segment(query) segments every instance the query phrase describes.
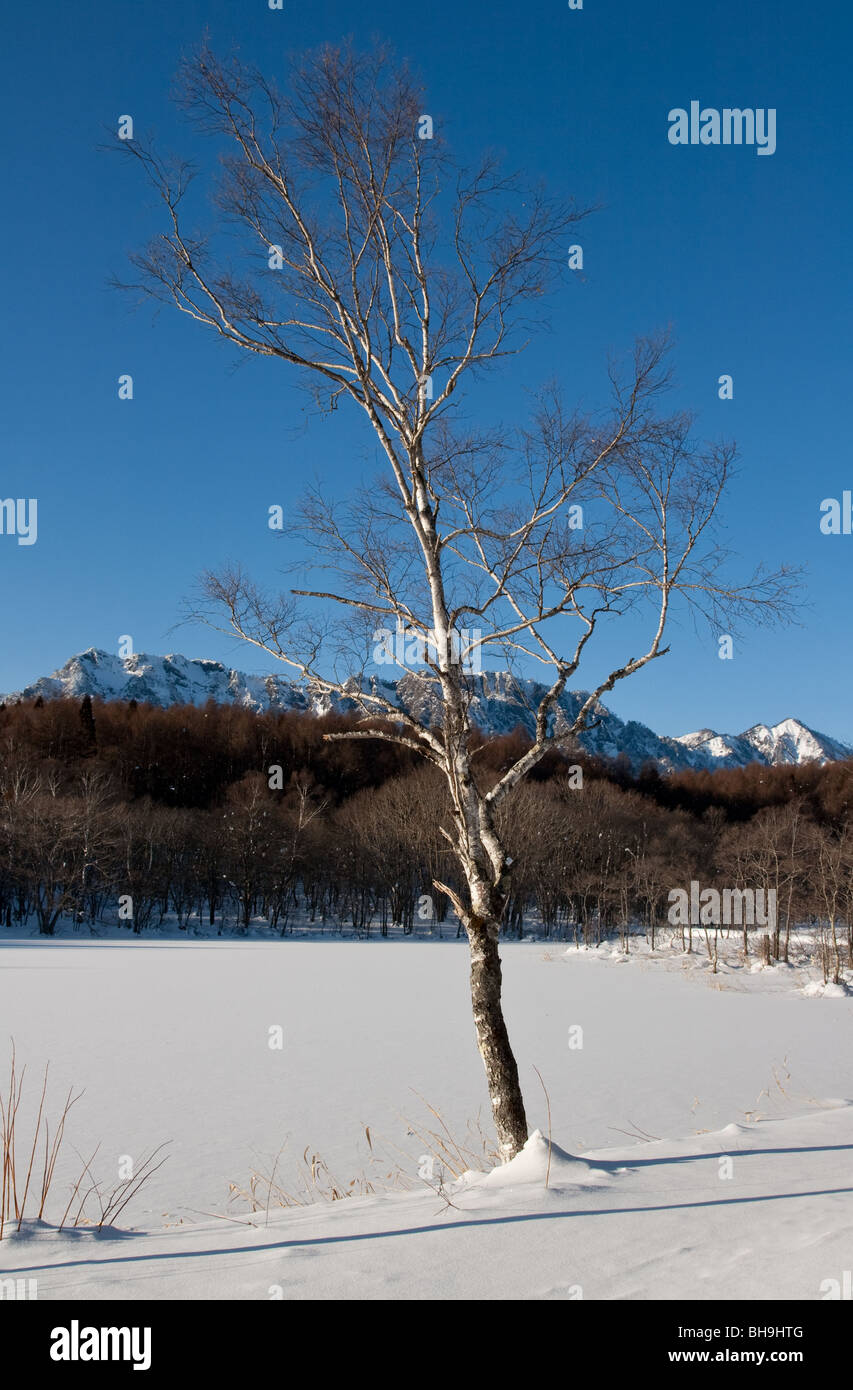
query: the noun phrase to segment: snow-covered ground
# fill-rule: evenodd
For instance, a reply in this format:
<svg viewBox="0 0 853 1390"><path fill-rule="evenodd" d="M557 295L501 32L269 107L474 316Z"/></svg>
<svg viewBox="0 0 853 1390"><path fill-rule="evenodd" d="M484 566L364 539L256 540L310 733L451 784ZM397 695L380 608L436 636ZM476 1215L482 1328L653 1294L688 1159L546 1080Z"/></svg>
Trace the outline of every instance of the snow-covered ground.
<svg viewBox="0 0 853 1390"><path fill-rule="evenodd" d="M803 971L711 969L703 957L574 951L559 944L510 943L503 949L506 1010L536 1137L512 1166L494 1175L419 1177L426 1144L406 1126L440 1128L429 1101L455 1136L488 1113L467 995L467 947L461 942L82 941L0 945L0 1026L29 1067L34 1100L37 1071L50 1058L49 1111L71 1085L86 1090L68 1121L68 1142L47 1217L59 1219L78 1160L102 1142L93 1170L105 1183L117 1182L122 1161L170 1140L170 1158L121 1216L122 1233L32 1226L0 1243L0 1275L38 1279L38 1298L671 1298L820 1298L853 1264L853 1000L842 990L808 998ZM281 1187L295 1192L305 1152L322 1158L341 1186L365 1175L374 1193L306 1206L255 1210L229 1187L248 1188L252 1171L276 1169ZM538 1068L550 1097L550 1149L547 1104L534 1068Z"/></svg>

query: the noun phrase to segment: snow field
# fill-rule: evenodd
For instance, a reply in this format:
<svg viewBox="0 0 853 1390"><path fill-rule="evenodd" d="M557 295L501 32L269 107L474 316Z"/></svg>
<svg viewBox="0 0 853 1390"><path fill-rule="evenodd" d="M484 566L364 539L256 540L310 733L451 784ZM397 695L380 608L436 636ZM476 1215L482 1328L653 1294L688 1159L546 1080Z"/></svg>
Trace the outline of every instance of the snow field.
<svg viewBox="0 0 853 1390"><path fill-rule="evenodd" d="M86 1089L69 1122L69 1145L86 1154L103 1142L95 1170L113 1179L120 1159L169 1140L171 1157L121 1218L130 1236L32 1228L0 1244L0 1273L39 1278L39 1297L288 1298L588 1298L819 1297L822 1282L841 1277L853 1260L853 1121L849 998L808 998L779 983L777 971L712 976L700 959L651 961L535 944L508 944L503 950L506 1011L535 1135L511 1168L428 1184L417 1179L424 1146L404 1121L437 1127L420 1097L437 1108L454 1136L479 1114L487 1128L485 1084L470 1017L465 943L246 942L116 943L5 943L0 950L0 1022L34 1077L49 1057L53 1101L71 1085ZM229 1182L245 1187L253 1167L270 1167L286 1138L278 1172L290 1186L303 1150L319 1154L343 1185L363 1171L374 1179L376 1195L305 1207L255 1212L229 1199ZM363 1126L396 1154L412 1190L382 1190ZM69 1147L56 1182L60 1212L76 1157ZM552 1128L549 1142L545 1102L534 1065L549 1089ZM282 1029L282 1048L269 1046L275 1028Z"/></svg>

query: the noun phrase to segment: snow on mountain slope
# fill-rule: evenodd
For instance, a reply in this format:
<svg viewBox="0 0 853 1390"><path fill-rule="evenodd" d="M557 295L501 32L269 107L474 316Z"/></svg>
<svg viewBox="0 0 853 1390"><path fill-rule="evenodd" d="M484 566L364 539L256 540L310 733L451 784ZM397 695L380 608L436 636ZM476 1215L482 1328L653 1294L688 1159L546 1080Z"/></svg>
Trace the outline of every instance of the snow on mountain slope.
<svg viewBox="0 0 853 1390"><path fill-rule="evenodd" d="M841 758L849 756L849 750L842 744L823 735L818 734L794 719L789 718L768 729L765 725L755 725L744 736L756 749L760 749L770 762L794 762L798 763Z"/></svg>
<svg viewBox="0 0 853 1390"><path fill-rule="evenodd" d="M140 653L124 658L92 648L75 656L50 677L42 677L4 700L90 696L105 699L132 699L165 707L178 703L230 703L259 711L269 709L303 711L318 714L355 709L354 703L277 675L251 675L226 667L219 662L173 654L162 656ZM680 736L659 736L642 723L621 720L601 703L596 708L595 725L580 736L579 743L584 750L610 759L624 754L635 769L650 761L662 769L732 767L757 762L765 765L819 763L853 757L853 749L789 717L774 726L757 724L738 736L720 734L708 728ZM508 733L520 725L532 733L535 709L547 687L530 680L518 680L507 672L488 672L470 678L474 719L489 734ZM440 708L434 688L413 671L394 681L373 678L370 687L394 705L435 722ZM570 726L586 696L586 691L564 692L555 715L557 728Z"/></svg>
<svg viewBox="0 0 853 1390"><path fill-rule="evenodd" d="M708 766L736 766L755 761L770 765L789 764L799 765L812 762L824 763L851 757L851 749L846 745L826 735L818 733L794 718L788 718L773 726L756 724L739 736L719 735L708 729L679 737L675 740Z"/></svg>

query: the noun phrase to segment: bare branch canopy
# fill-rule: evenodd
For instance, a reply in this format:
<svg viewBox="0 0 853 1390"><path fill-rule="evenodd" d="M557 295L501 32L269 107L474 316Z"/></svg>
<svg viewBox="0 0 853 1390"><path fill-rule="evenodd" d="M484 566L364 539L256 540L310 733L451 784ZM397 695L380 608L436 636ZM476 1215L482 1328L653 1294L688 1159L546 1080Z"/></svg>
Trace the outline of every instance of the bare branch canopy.
<svg viewBox="0 0 853 1390"><path fill-rule="evenodd" d="M454 816L450 838L466 888L437 887L450 896L471 940L473 1014L503 1155L511 1158L528 1137L517 1071L501 1011L498 936L509 869L495 811L553 745L590 727L602 696L668 651L667 632L675 607L708 620L719 631L783 618L790 608L792 575L785 567L734 580L714 526L735 463L734 445L697 442L690 414L665 408L670 378L666 335L649 335L608 371L608 402L596 413L567 410L555 386L542 390L524 426L472 427L460 407L481 375L522 350L560 276L571 239L587 211L506 174L492 155L468 169L456 164L429 116L426 96L411 72L384 49L325 48L294 63L284 91L236 58L221 61L205 46L181 66L178 98L189 119L221 146L214 232L205 236L191 230L189 208L196 171L130 140L123 154L139 164L163 203L163 231L134 259L136 289L167 303L240 349L298 367L323 409L347 401L365 417L385 463L381 477L344 503L309 491L295 530L310 540L317 580L278 596L263 593L238 565L205 575L203 617L261 649L322 691L349 696L370 723L346 736L391 739L425 756L445 777ZM472 765L476 731L470 708L483 664L544 672L530 746L491 785L480 783ZM625 630L646 632L638 647L597 676L569 726L556 720L558 702L600 635L629 614ZM402 705L364 671L380 630L401 634L421 655L414 667L388 646L419 696Z"/></svg>

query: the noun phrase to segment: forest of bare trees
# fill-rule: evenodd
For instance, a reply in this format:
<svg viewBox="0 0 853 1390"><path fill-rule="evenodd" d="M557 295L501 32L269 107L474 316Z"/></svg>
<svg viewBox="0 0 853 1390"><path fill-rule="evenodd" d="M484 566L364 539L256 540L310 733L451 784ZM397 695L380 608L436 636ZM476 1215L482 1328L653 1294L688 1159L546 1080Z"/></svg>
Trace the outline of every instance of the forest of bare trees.
<svg viewBox="0 0 853 1390"><path fill-rule="evenodd" d="M27 701L0 710L0 918L8 930L27 924L49 937L59 928L95 932L120 923L132 936L167 925L188 932L245 932L251 926L281 937L309 928L334 934L457 933L461 930L449 900L432 887L436 879L454 882L453 856L439 829L448 807L441 775L394 744L326 739L347 726L347 716L259 713L222 706L160 708L83 700ZM607 763L554 751L501 807L501 828L512 860L502 932L594 944L612 936L628 950L640 933L652 948L716 949L703 927L674 928L668 918L668 894L691 880L774 891L778 907L774 928L725 927L746 953L787 961L796 929L806 926L827 980L853 963L853 763L660 774L648 767L635 776L624 763ZM485 790L522 754L527 737L521 732L479 741L478 776Z"/></svg>

